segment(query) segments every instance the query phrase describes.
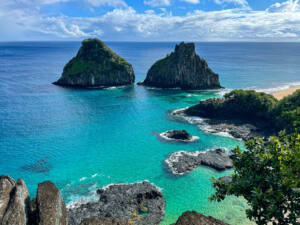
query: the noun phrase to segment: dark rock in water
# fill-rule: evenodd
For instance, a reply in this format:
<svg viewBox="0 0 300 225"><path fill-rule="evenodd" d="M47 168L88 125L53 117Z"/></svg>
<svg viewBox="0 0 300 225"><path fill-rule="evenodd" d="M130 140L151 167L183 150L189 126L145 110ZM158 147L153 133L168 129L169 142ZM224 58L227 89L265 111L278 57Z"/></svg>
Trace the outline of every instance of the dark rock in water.
<svg viewBox="0 0 300 225"><path fill-rule="evenodd" d="M51 166L49 164L49 160L48 158L44 158L40 160L39 160L32 164L28 165L22 166L22 169L25 170L37 173L47 173L51 170Z"/></svg>
<svg viewBox="0 0 300 225"><path fill-rule="evenodd" d="M232 160L230 157L230 153L223 149L216 149L214 150L201 151L189 152L181 151L170 154L165 161L171 172L175 175L184 175L190 172L199 166L203 165L210 167L219 171L232 168Z"/></svg>
<svg viewBox="0 0 300 225"><path fill-rule="evenodd" d="M76 87L85 88L102 88L116 86L120 86L131 85L135 82L135 77L132 65L112 51L105 43L98 39L87 39L82 42L82 45L79 50L76 56L68 62L64 68L62 75L54 84L64 86Z"/></svg>
<svg viewBox="0 0 300 225"><path fill-rule="evenodd" d="M167 131L160 134L160 137L164 138L166 140L171 140L187 142L193 142L199 139L198 138L198 137L190 135L186 130L170 130L172 131Z"/></svg>
<svg viewBox="0 0 300 225"><path fill-rule="evenodd" d="M2 175L1 177L0 175L0 225L2 220L2 219L4 216L10 199L10 195L12 191L15 186L16 182L10 177L6 175Z"/></svg>
<svg viewBox="0 0 300 225"><path fill-rule="evenodd" d="M230 225L220 220L214 218L210 216L206 216L202 214L198 213L194 211L189 211L185 212L179 217L177 221L174 225Z"/></svg>
<svg viewBox="0 0 300 225"><path fill-rule="evenodd" d="M28 220L29 203L30 199L28 191L26 185L23 180L19 179L13 189L11 193L10 200L7 206L6 212L5 213L3 217L1 225L27 225L29 221Z"/></svg>
<svg viewBox="0 0 300 225"><path fill-rule="evenodd" d="M48 181L41 183L38 186L36 202L36 209L38 221L37 225L66 225L67 223L67 212L65 204L58 189L57 188L52 182Z"/></svg>
<svg viewBox="0 0 300 225"><path fill-rule="evenodd" d="M79 224L82 225L129 225L129 223L118 219L106 218L93 218L89 219L85 219Z"/></svg>
<svg viewBox="0 0 300 225"><path fill-rule="evenodd" d="M146 78L144 82L140 82L139 84L152 87L163 88L170 88L193 89L214 89L221 88L219 81L219 76L211 70L208 66L206 61L198 56L195 51L195 47L194 43L185 43L183 42L175 46L175 51L168 55L163 59L158 60L149 70Z"/></svg>
<svg viewBox="0 0 300 225"><path fill-rule="evenodd" d="M165 200L160 190L152 184L146 181L141 183L125 184L115 184L109 185L97 191L100 196L98 201L83 204L77 203L71 206L68 210L69 225L79 225L84 219L91 218L101 218L106 217L128 221L129 223L138 224L145 224L150 225L158 224L163 218L164 214Z"/></svg>

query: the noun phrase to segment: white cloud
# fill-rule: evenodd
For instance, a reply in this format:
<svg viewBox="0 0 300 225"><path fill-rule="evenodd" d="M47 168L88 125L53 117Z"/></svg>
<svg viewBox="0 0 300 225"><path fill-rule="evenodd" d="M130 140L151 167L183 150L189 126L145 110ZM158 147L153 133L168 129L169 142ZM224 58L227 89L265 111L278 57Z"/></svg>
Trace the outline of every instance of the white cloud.
<svg viewBox="0 0 300 225"><path fill-rule="evenodd" d="M127 5L125 1L123 0L85 0L93 6L101 6L105 5L115 7L122 6L127 7Z"/></svg>
<svg viewBox="0 0 300 225"><path fill-rule="evenodd" d="M299 0L291 0L281 3L276 3L270 6L266 11L271 12L295 12L300 11L300 9Z"/></svg>
<svg viewBox="0 0 300 225"><path fill-rule="evenodd" d="M246 7L248 6L248 2L245 0L214 0L216 4L222 5L225 4L233 4L241 6Z"/></svg>
<svg viewBox="0 0 300 225"><path fill-rule="evenodd" d="M144 4L149 5L153 7L164 6L169 6L170 4L170 0L144 0Z"/></svg>
<svg viewBox="0 0 300 225"><path fill-rule="evenodd" d="M200 3L200 0L180 0L182 1L193 4L196 4Z"/></svg>
<svg viewBox="0 0 300 225"><path fill-rule="evenodd" d="M175 16L170 13L156 13L153 10L140 13L136 11L131 7L117 8L101 16L88 18L86 17L69 17L65 16L55 17L51 17L41 14L38 9L33 10L25 9L12 9L8 10L1 7L5 6L0 2L0 29L2 34L0 38L11 40L15 37L19 37L25 40L31 34L30 38L39 36L54 38L81 39L86 37L97 36L105 40L126 41L178 41L182 40L189 41L211 41L266 40L285 40L300 41L300 13L299 0L294 0L276 4L263 11L245 10L241 8L205 12L198 10L188 13L184 16Z"/></svg>

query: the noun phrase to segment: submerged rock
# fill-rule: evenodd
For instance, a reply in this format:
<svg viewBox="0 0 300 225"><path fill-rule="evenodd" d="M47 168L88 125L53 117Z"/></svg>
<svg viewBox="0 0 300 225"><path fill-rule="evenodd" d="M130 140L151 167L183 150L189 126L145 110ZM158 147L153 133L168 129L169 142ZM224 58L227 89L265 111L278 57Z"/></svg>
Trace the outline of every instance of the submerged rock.
<svg viewBox="0 0 300 225"><path fill-rule="evenodd" d="M175 51L168 55L164 58L157 61L149 70L146 78L142 83L138 83L147 86L161 88L170 88L193 89L214 89L221 88L219 81L219 76L211 70L208 66L206 61L198 56L195 51L195 43L185 43L183 42L175 46Z"/></svg>
<svg viewBox="0 0 300 225"><path fill-rule="evenodd" d="M189 211L185 212L180 216L175 224L172 225L230 225L220 220L214 218L210 216L206 216L202 214L198 213L194 211Z"/></svg>
<svg viewBox="0 0 300 225"><path fill-rule="evenodd" d="M30 200L28 191L25 183L23 180L19 179L16 183L12 191L11 192L9 203L8 203L6 211L2 219L2 221L1 225L27 225L29 221L28 219L29 203Z"/></svg>
<svg viewBox="0 0 300 225"><path fill-rule="evenodd" d="M31 171L29 172L42 173L47 173L51 170L51 166L50 166L48 161L50 160L47 158L43 158L39 160L32 164L22 166L21 168L24 170Z"/></svg>
<svg viewBox="0 0 300 225"><path fill-rule="evenodd" d="M189 152L181 151L170 154L165 161L170 170L172 174L177 175L184 175L190 172L199 166L203 165L210 167L219 171L232 168L233 166L231 157L231 153L228 152L224 149L214 149L216 150L199 151Z"/></svg>
<svg viewBox="0 0 300 225"><path fill-rule="evenodd" d="M8 204L10 200L10 196L12 191L15 186L16 182L10 177L6 175L2 175L1 177L0 175L0 225L3 217L4 217Z"/></svg>
<svg viewBox="0 0 300 225"><path fill-rule="evenodd" d="M80 224L81 225L129 225L129 223L118 219L106 218L92 218L88 219L84 219Z"/></svg>
<svg viewBox="0 0 300 225"><path fill-rule="evenodd" d="M164 213L165 201L160 189L149 182L145 181L141 183L125 184L115 184L109 185L97 191L100 196L98 201L86 203L84 204L76 203L68 209L69 225L79 225L84 219L91 218L101 218L106 217L128 221L129 223L138 224L156 225L163 219Z"/></svg>
<svg viewBox="0 0 300 225"><path fill-rule="evenodd" d="M167 131L162 133L161 132L159 136L165 139L165 140L172 141L190 142L193 142L198 140L199 138L195 136L190 135L186 130L170 130L172 131Z"/></svg>
<svg viewBox="0 0 300 225"><path fill-rule="evenodd" d="M52 182L48 181L41 183L38 186L36 202L36 212L38 220L37 223L39 225L66 225L67 223L67 212L65 204L58 189L57 188Z"/></svg>
<svg viewBox="0 0 300 225"><path fill-rule="evenodd" d="M82 45L79 50L76 56L68 62L64 68L62 75L54 84L64 86L87 88L102 88L116 86L132 85L135 81L135 77L133 69L131 64L121 57L112 51L105 43L98 39L87 39L82 42Z"/></svg>

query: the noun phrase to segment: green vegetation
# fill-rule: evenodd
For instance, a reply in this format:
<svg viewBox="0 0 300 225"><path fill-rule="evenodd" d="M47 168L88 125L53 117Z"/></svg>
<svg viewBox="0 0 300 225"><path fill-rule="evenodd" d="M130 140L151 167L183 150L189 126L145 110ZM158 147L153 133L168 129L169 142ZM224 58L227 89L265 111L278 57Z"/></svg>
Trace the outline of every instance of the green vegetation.
<svg viewBox="0 0 300 225"><path fill-rule="evenodd" d="M242 151L237 147L234 151L233 163L234 167L234 173L232 176L232 182L228 183L213 178L213 185L216 189L216 193L209 200L222 201L227 195L234 195L238 197L243 196L251 207L246 212L248 218L254 221L259 225L264 225L268 223L284 225L291 224L300 224L296 221L300 214L300 135L297 130L293 134L287 135L282 131L278 137L272 137L268 142L264 142L262 139L258 138L251 140L246 143L247 151Z"/></svg>

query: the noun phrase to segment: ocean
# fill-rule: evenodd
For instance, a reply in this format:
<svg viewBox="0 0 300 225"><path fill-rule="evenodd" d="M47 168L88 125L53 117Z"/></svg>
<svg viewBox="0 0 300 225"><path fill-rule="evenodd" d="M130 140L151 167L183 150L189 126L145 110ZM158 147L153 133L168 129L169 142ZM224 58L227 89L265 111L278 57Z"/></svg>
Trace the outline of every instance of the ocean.
<svg viewBox="0 0 300 225"><path fill-rule="evenodd" d="M174 177L167 172L163 162L168 154L180 150L190 151L212 149L218 147L233 148L238 145L244 148L243 142L226 136L207 134L204 127L172 120L168 115L171 110L193 105L204 99L221 96L232 89L252 89L269 92L300 84L300 43L196 43L197 54L206 59L211 68L219 74L221 84L226 89L219 91L191 91L150 89L140 86L136 86L104 90L81 90L60 87L50 84L58 79L64 66L76 53L81 42L18 42L0 44L0 174L7 174L15 179L22 178L27 184L31 197L35 196L38 183L49 179L58 186L67 204L71 204L75 201L86 201L96 199L95 190L107 184L122 182L128 183L147 180L161 188L166 200L166 213L162 225L173 223L182 212L192 210L221 219L233 225L250 224L245 215L246 203L243 199L231 197L220 203L208 201L208 197L213 193L210 178L228 175L233 171L220 172L201 166L186 176ZM176 43L127 43L107 42L108 46L131 63L134 68L137 82L144 80L148 69L157 60L173 50ZM185 129L193 135L199 137L199 141L192 144L179 144L163 142L157 138L157 134L171 129Z"/></svg>

